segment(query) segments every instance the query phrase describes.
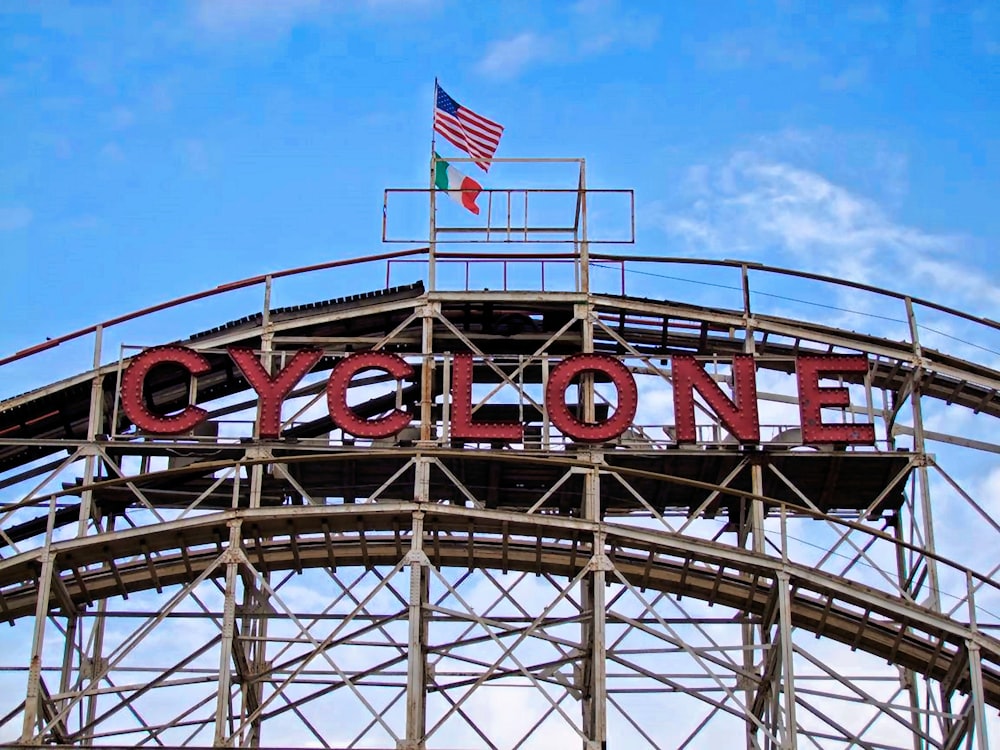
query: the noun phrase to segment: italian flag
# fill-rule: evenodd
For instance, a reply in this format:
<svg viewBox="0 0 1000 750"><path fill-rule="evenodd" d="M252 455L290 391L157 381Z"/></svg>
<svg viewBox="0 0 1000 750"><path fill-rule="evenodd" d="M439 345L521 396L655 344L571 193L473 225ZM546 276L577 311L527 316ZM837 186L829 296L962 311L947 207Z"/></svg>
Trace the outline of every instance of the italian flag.
<svg viewBox="0 0 1000 750"><path fill-rule="evenodd" d="M446 191L451 198L475 215L479 215L480 209L476 203L479 194L482 190L482 186L473 179L463 174L449 163L443 160L435 153L435 162L434 185L436 189Z"/></svg>

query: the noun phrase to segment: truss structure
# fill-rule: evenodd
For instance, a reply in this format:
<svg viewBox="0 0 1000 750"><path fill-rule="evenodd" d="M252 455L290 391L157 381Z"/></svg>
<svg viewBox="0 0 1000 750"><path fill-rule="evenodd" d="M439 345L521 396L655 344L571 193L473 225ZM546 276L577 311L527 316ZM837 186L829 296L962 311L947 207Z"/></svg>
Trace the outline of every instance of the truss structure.
<svg viewBox="0 0 1000 750"><path fill-rule="evenodd" d="M7 384L94 345L72 375L0 401L0 620L10 624L0 638L0 739L9 746L435 748L988 748L1000 703L1000 601L996 509L1000 372L981 361L998 339L997 324L886 291L747 263L586 254L574 249L572 281L555 290L536 281L486 290L440 284L446 262L505 264L511 257L407 251L249 279L48 342L2 361ZM636 378L640 403L635 425L607 443L577 443L553 427L543 388L553 365L579 351L610 355ZM670 357L692 355L728 390L735 354L752 355L760 379L761 441L738 444L712 409L700 402L697 443L675 441ZM803 445L795 421L794 362L801 355L865 354L869 370L843 382L851 402L823 413L828 422L875 424L875 445ZM171 341L200 353L211 366L196 377L169 366L149 373L143 398L159 414L198 404L210 417L192 433L159 436L136 429L120 404L121 373L144 347ZM349 352L393 352L415 368L406 382L376 373L352 381L350 406L365 419L403 408L413 420L393 438L362 439L348 434L331 419L324 397L329 370ZM279 437L260 438L256 393L225 353L232 346L252 349L266 370L276 374L304 346L320 348L324 357L283 403ZM300 305L273 306L280 285L335 273L338 283L364 283L403 257L437 285L412 283ZM521 442L458 439L450 433L451 378L458 353L473 355L473 419L524 424ZM265 291L258 312L179 340L167 327L127 328L171 311L197 310L250 288ZM586 374L565 395L583 422L598 422L619 407L614 389ZM797 284L820 290L823 315L770 292ZM879 316L821 323L839 299ZM637 282L639 293L604 293L595 280L603 273ZM519 259L533 270L568 256L535 254Z"/></svg>

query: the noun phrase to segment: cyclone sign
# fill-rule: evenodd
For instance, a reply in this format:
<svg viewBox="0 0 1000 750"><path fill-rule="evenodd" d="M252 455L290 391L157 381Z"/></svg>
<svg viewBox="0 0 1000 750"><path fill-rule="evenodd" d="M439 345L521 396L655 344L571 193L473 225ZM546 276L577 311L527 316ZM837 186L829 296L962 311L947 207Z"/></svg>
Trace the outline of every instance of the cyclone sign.
<svg viewBox="0 0 1000 750"><path fill-rule="evenodd" d="M580 353L564 358L553 367L544 387L544 407L553 427L576 442L599 443L616 439L631 427L639 406L637 386L633 374L620 359L606 354ZM755 363L752 355L736 355L732 360L732 397L728 396L694 356L677 355L671 361L677 443L696 443L695 391L741 445L760 443ZM823 422L822 408L849 406L850 397L846 386L822 386L820 380L868 372L869 362L865 355L802 355L794 359L803 443L875 444L874 425ZM189 432L208 418L206 410L192 404L173 414L158 414L146 403L145 379L156 366L167 364L179 366L195 377L212 369L204 355L180 345L149 348L133 358L123 374L120 397L124 412L137 429L150 434L175 435ZM396 435L415 418L398 406L382 416L363 418L350 407L347 396L353 377L370 369L384 372L400 383L415 376L415 369L400 355L379 351L349 353L334 365L325 388L330 417L345 433L362 438L386 438ZM324 356L318 348L297 350L278 373L269 374L251 349L230 347L226 352L259 397L257 425L261 439L281 439L281 408L284 399ZM452 357L450 434L455 438L515 442L523 440L524 424L514 421L484 422L474 421L472 397L474 362L472 354L460 353ZM617 392L617 408L603 420L583 421L566 402L566 390L584 374L599 376L613 385Z"/></svg>

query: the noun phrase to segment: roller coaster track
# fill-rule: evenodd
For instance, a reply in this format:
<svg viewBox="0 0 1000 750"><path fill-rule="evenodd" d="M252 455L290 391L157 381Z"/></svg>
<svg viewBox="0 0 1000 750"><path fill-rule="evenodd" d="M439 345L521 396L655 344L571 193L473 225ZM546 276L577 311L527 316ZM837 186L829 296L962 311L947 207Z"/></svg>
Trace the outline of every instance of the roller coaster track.
<svg viewBox="0 0 1000 750"><path fill-rule="evenodd" d="M722 741L754 748L831 747L986 748L1000 705L1000 564L989 505L957 478L969 448L988 458L1000 451L990 440L925 430L924 411L957 410L989 425L1000 413L1000 372L955 350L763 311L637 296L543 290L429 291L417 284L253 314L174 341L205 356L210 367L196 379L172 370L151 374L144 397L163 413L203 403L214 431L177 437L141 434L118 404L121 373L140 349L126 345L117 361L103 362L103 325L5 359L7 367L39 356L77 336L97 336L95 357L72 376L0 401L0 620L12 625L1 693L0 741L12 746L187 746L430 748L563 746L706 747ZM877 446L789 445L787 424L754 446L739 446L709 409L698 428L715 437L680 446L657 420L597 445L574 443L553 431L537 392L553 363L583 350L618 358L638 378L643 395L671 382L669 357L692 354L726 385L731 357L746 353L777 380L794 372L798 355L864 354L869 370L839 380L851 386L851 404L836 418L876 424ZM401 407L413 414L413 433L381 441L354 440L312 403L323 397L327 372L347 353L375 347L413 362L412 386L371 377L353 408L364 419ZM275 361L306 345L322 347L325 356L289 397L279 438L264 441L227 419L258 407L248 382L226 357L225 347L248 347ZM523 444L451 439L448 430L450 359L459 350L474 353L477 386L519 395L475 404L480 422L518 419L526 426ZM935 547L932 489L960 504L972 543L958 554ZM995 335L996 323L870 287L846 286L901 302L910 316L920 305ZM488 704L512 693L534 695L495 723ZM585 398L586 383L573 406L597 420L612 407ZM670 705L678 727L658 723L658 703ZM267 285L288 272L226 286ZM793 392L761 397L794 406ZM939 440L942 456L928 452L925 440Z"/></svg>

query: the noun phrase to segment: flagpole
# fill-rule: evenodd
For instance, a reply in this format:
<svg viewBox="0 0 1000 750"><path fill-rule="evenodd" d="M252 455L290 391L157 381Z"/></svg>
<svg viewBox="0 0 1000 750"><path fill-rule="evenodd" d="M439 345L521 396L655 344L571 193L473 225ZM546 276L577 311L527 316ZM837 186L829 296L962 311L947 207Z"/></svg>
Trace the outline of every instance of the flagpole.
<svg viewBox="0 0 1000 750"><path fill-rule="evenodd" d="M432 132L430 156L429 181L429 232L428 255L429 262L428 273L428 291L433 292L436 286L436 194L435 185L436 163L435 159L436 149L436 132L434 128L434 117L437 105L438 78L436 76L434 80L432 112Z"/></svg>

